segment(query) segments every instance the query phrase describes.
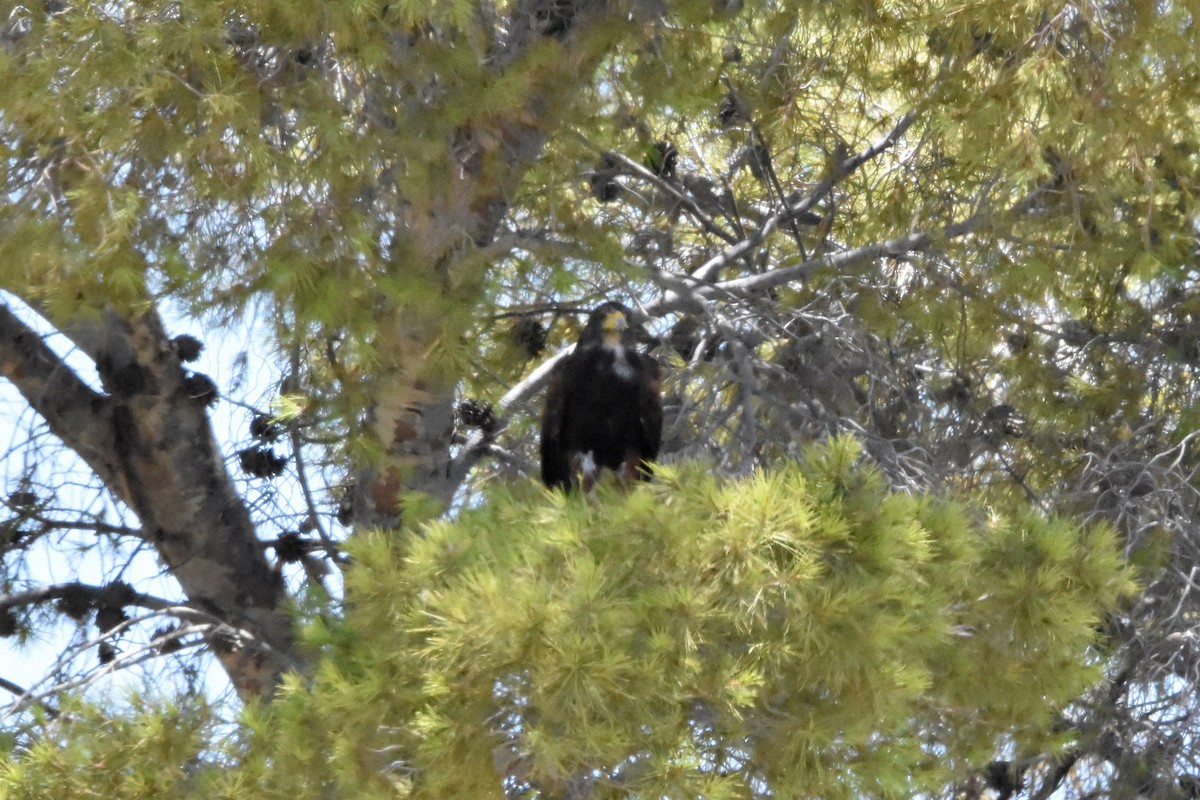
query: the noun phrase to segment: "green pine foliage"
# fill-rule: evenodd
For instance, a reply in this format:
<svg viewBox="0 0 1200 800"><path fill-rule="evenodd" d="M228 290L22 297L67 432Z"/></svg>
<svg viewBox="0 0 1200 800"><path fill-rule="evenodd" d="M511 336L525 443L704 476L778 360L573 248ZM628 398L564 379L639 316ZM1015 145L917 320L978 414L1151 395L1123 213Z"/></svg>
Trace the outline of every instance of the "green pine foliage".
<svg viewBox="0 0 1200 800"><path fill-rule="evenodd" d="M56 717L40 716L45 734L32 746L14 748L14 742L0 742L0 798L7 800L84 800L88 798L159 798L205 796L200 790L210 775L201 752L212 733L210 709L195 700L182 703L152 701L141 695L129 697L126 704L93 705L66 698Z"/></svg>
<svg viewBox="0 0 1200 800"><path fill-rule="evenodd" d="M20 294L58 322L162 301L217 316L269 308L279 351L312 353L303 395L335 422L359 419L371 377L394 363L493 401L530 368L528 352L511 344L510 307L588 303L618 285L653 293L636 235L659 232L674 243L664 268L684 275L715 245L640 182L636 201L598 204L585 177L605 150L637 155L661 137L679 147L681 164L731 191L737 209L705 212L739 230L770 190L736 153L761 139L787 190L805 191L915 110L916 122L899 146L842 181L818 228L763 243L764 268L795 266L830 242L850 248L981 216L974 235L939 245L936 259L899 258L822 271L777 291L780 307L804 308L835 286L868 333L934 370L920 397L931 421L899 419L894 437L922 448L953 417L978 421L1004 401L1027 418L1027 433L1005 440L1003 470L967 446L947 481L971 489L976 505L889 491L847 440L743 480L719 480L695 464L660 469L658 482L586 502L519 486L490 490L483 506L412 535L359 538L343 622L309 622L307 642L325 655L314 671L216 737L207 710L137 703L115 710L68 703L35 740L1 741L0 797L497 797L507 788L563 797L579 781L596 780L595 796L906 796L933 791L992 758L998 745L1054 748L1053 717L1095 681L1105 660L1097 629L1131 581L1114 534L1028 510L1029 496L1067 512L1084 454L1108 446L1168 450L1139 439L1153 428L1171 445L1200 427L1194 396L1199 308L1194 285L1198 56L1189 4L953 3L672 3L664 26L644 22L634 1L571 52L548 40L502 72L488 63L494 25L470 3L259 1L71 3L67 13L17 11L25 44L0 43L0 149L9 201L0 211L0 288ZM490 250L455 228L464 133L495 143L530 95L562 82L544 101L563 123L518 178L480 158L481 181L511 205L516 231L553 232ZM571 321L542 315L551 348L575 338ZM796 354L767 340L760 355L786 372ZM764 452L788 456L794 435L764 436ZM821 401L847 419L860 412L844 393ZM746 116L720 121L721 101L733 90ZM380 443L359 437L345 443L352 454L377 453ZM721 386L704 363L694 367L705 392ZM596 62L570 86L563 65ZM509 432L537 422L518 411Z"/></svg>
<svg viewBox="0 0 1200 800"><path fill-rule="evenodd" d="M95 715L83 715L64 736L45 737L2 767L6 784L38 788L12 797L80 797L88 763L128 763L129 776L105 778L123 797L169 797L189 787L207 797L501 797L505 784L554 798L581 780L594 780L603 797L746 797L769 790L779 796L907 796L934 789L984 761L1004 740L1052 747L1054 716L1099 677L1098 625L1131 586L1111 528L1079 526L1030 512L1004 516L939 498L891 492L849 438L810 451L806 462L736 480L722 480L696 465L660 469L660 480L627 492L604 486L594 499L550 494L528 486L499 491L455 522L429 522L420 537L365 536L354 544L345 622L310 624L308 642L327 653L310 682L295 677L275 704L249 711L235 743L206 751L200 725L168 727L168 715L142 715L101 731ZM171 749L154 768L133 745L156 735ZM205 762L191 778L162 765Z"/></svg>

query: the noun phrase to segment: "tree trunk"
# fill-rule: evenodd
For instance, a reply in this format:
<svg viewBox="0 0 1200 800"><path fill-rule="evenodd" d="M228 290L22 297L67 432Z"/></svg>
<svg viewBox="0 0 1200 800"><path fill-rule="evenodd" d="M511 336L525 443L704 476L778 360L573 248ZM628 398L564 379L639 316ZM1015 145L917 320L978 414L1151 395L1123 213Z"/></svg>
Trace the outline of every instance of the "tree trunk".
<svg viewBox="0 0 1200 800"><path fill-rule="evenodd" d="M406 255L416 252L426 263L434 264L441 283L463 308L473 308L482 289L482 276L488 265L480 252L491 244L508 208L508 198L562 122L575 95L619 37L620 26L633 30L604 0L528 0L518 5L504 29L511 33L490 58L496 75L508 69L526 69L528 92L521 106L503 115L475 121L462 131L449 163L443 166L442 192L434 197L410 199L404 242ZM453 469L450 448L454 425L454 384L430 370L430 353L436 354L439 338L457 334L446 321L424 317L407 310L381 326L384 338L377 350L398 355L375 376L369 433L380 443L385 454L381 463L361 467L356 476L353 504L354 527L394 529L401 525L401 495L417 491L448 505L461 485L462 473ZM535 43L554 37L561 45L552 61L541 51L536 69L521 63Z"/></svg>

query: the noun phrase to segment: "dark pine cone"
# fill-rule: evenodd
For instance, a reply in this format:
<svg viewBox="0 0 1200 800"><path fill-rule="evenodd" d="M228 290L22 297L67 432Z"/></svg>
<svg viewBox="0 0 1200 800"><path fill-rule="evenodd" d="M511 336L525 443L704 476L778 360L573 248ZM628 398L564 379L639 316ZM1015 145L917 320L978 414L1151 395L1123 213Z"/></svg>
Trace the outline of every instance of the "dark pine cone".
<svg viewBox="0 0 1200 800"><path fill-rule="evenodd" d="M98 609L95 622L97 630L101 633L107 632L128 621L129 618L120 606L104 606Z"/></svg>
<svg viewBox="0 0 1200 800"><path fill-rule="evenodd" d="M265 478L274 478L282 473L288 461L287 456L277 456L272 448L253 446L238 452L239 462L243 471L251 476Z"/></svg>
<svg viewBox="0 0 1200 800"><path fill-rule="evenodd" d="M70 585L64 588L57 601L57 610L76 621L82 621L92 608L92 597L90 593L81 587Z"/></svg>
<svg viewBox="0 0 1200 800"><path fill-rule="evenodd" d="M307 543L297 532L287 532L280 535L274 545L277 556L282 563L295 563L301 561L307 553L308 549Z"/></svg>
<svg viewBox="0 0 1200 800"><path fill-rule="evenodd" d="M615 179L620 173L619 163L611 155L606 153L601 158L590 178L590 192L595 199L603 204L616 200L620 193L621 185Z"/></svg>
<svg viewBox="0 0 1200 800"><path fill-rule="evenodd" d="M210 407L215 404L219 396L216 385L208 376L201 373L193 373L184 379L183 388L188 397L198 402L203 406Z"/></svg>
<svg viewBox="0 0 1200 800"><path fill-rule="evenodd" d="M157 628L152 635L152 640L164 640L159 646L159 651L163 654L167 654L178 651L182 648L182 644L179 638L172 636L178 629L178 625L170 624Z"/></svg>
<svg viewBox="0 0 1200 800"><path fill-rule="evenodd" d="M0 638L6 638L15 635L19 630L19 623L17 618L9 608L0 608Z"/></svg>
<svg viewBox="0 0 1200 800"><path fill-rule="evenodd" d="M529 358L536 358L544 351L546 343L546 331L538 321L529 317L522 317L515 322L510 329L510 334L513 339L524 351Z"/></svg>
<svg viewBox="0 0 1200 800"><path fill-rule="evenodd" d="M274 422L272 418L266 415L256 414L252 419L250 423L249 430L251 436L263 442L270 443L277 441L282 434L283 430L281 426Z"/></svg>
<svg viewBox="0 0 1200 800"><path fill-rule="evenodd" d="M172 339L172 344L176 354L181 362L192 362L196 360L204 349L203 343L198 339L189 335L185 334L177 336Z"/></svg>
<svg viewBox="0 0 1200 800"><path fill-rule="evenodd" d="M652 145L648 150L644 163L645 167L660 177L670 179L675 178L678 155L677 149L670 143L666 141L659 141Z"/></svg>
<svg viewBox="0 0 1200 800"><path fill-rule="evenodd" d="M460 423L463 427L480 429L487 433L494 432L497 422L492 405L468 398L459 403L458 414Z"/></svg>
<svg viewBox="0 0 1200 800"><path fill-rule="evenodd" d="M734 123L739 118L744 119L745 115L740 103L734 94L730 93L725 95L720 104L718 110L718 121L722 127L727 127Z"/></svg>
<svg viewBox="0 0 1200 800"><path fill-rule="evenodd" d="M24 490L18 490L11 493L8 498L8 504L13 508L25 509L35 507L39 501L38 495L32 491Z"/></svg>

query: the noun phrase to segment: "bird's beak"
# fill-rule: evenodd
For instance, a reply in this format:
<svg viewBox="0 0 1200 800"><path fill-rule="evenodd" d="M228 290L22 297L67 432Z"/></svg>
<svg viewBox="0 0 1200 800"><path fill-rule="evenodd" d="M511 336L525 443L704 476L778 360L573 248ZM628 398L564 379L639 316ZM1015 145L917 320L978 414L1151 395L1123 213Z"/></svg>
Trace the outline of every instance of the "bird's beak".
<svg viewBox="0 0 1200 800"><path fill-rule="evenodd" d="M606 315L604 322L604 331L612 333L620 333L628 328L628 322L624 314L619 311L613 311Z"/></svg>

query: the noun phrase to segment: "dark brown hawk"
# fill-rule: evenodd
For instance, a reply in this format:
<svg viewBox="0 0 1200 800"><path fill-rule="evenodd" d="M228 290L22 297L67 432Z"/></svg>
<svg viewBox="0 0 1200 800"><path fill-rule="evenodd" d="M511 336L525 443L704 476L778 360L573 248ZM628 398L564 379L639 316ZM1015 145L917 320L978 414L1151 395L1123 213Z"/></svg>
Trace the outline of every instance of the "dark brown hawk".
<svg viewBox="0 0 1200 800"><path fill-rule="evenodd" d="M547 393L541 440L542 479L549 488L591 488L603 467L615 471L622 480L648 479L661 444L662 416L658 362L636 350L630 310L618 302L607 302L592 311L575 350L554 368Z"/></svg>

